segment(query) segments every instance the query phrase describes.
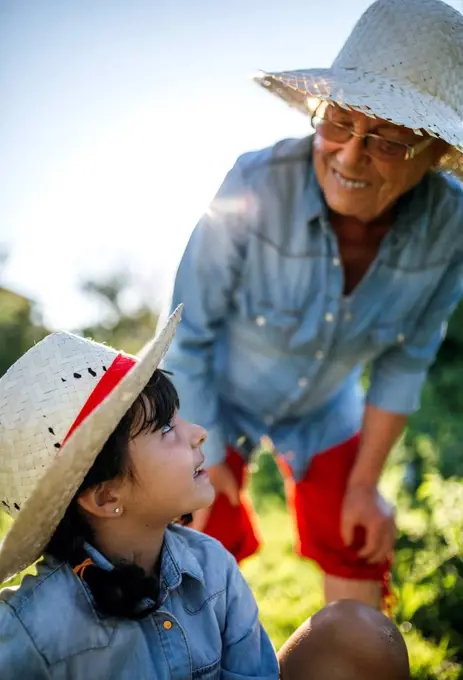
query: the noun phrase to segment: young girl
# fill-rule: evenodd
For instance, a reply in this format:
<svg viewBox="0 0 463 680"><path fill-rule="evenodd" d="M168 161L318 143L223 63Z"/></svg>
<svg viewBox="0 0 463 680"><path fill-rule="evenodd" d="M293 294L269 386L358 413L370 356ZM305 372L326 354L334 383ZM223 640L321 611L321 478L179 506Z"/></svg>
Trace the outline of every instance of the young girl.
<svg viewBox="0 0 463 680"><path fill-rule="evenodd" d="M0 506L15 519L0 549L0 583L42 557L36 575L27 575L19 588L5 588L0 594L0 675L3 680L74 680L211 679L278 678L279 672L275 651L260 624L256 603L232 556L216 541L181 525L181 519L213 502L214 492L203 466L201 446L207 435L201 427L184 422L177 414L178 398L170 379L157 368L178 323L180 311L175 312L160 335L135 358L64 332L50 335L27 352L0 380Z"/></svg>

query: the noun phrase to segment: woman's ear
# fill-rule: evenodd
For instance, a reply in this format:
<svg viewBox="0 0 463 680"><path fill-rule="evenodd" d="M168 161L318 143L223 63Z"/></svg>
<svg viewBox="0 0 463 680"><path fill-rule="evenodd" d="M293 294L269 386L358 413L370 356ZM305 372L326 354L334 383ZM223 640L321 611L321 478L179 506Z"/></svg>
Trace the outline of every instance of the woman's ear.
<svg viewBox="0 0 463 680"><path fill-rule="evenodd" d="M92 516L102 518L115 518L121 516L123 511L121 501L121 495L118 487L111 482L104 482L86 490L80 494L77 500L80 507Z"/></svg>

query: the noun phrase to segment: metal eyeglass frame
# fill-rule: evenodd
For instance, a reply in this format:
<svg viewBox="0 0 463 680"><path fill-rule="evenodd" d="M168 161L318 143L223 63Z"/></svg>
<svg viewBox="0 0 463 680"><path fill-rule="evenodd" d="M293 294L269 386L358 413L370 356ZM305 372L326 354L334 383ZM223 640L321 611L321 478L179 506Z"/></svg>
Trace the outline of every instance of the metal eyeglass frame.
<svg viewBox="0 0 463 680"><path fill-rule="evenodd" d="M344 142L338 142L341 144L346 144L353 137L364 140L369 137L399 145L404 148L404 157L399 156L389 159L392 161L401 159L412 160L429 146L434 140L433 138L429 137L422 141L418 142L414 145L410 145L393 140L389 140L382 136L374 133L358 133L352 128L341 123L333 121L328 121L334 126L350 132L349 138ZM313 120L317 119L321 122L325 120L325 118L316 114L322 104L327 104L327 102L321 102L314 111L311 117L311 125L316 131L316 127ZM367 146L365 146L366 151L368 152Z"/></svg>

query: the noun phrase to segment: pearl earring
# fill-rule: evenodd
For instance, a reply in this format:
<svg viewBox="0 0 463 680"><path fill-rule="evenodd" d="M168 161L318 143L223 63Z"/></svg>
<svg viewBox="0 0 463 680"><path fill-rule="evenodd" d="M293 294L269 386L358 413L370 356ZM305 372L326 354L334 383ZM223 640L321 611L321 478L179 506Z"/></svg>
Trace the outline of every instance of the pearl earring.
<svg viewBox="0 0 463 680"><path fill-rule="evenodd" d="M116 514L120 514L121 512L121 508L119 507L115 507L117 508L114 508L113 512Z"/></svg>

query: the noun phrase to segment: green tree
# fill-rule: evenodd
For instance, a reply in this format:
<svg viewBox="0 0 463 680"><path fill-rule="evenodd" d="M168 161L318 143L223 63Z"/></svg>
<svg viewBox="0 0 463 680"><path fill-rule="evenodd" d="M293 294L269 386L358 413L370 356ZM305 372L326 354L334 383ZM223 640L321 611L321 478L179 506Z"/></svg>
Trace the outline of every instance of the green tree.
<svg viewBox="0 0 463 680"><path fill-rule="evenodd" d="M411 419L408 429L405 442L409 460L414 470L417 485L426 471L431 467L437 466L441 474L446 478L456 475L463 478L463 304L460 304L450 320L446 338L430 371L422 396L421 408ZM429 461L429 457L423 457L419 444L424 438L432 442L436 460Z"/></svg>
<svg viewBox="0 0 463 680"><path fill-rule="evenodd" d="M130 353L136 353L154 334L158 320L158 314L144 301L141 294L142 285L125 272L117 272L101 280L88 280L82 284L82 291L90 297L100 302L102 309L101 318L95 323L80 329L81 333L99 342L107 343ZM124 301L130 291L134 292L138 303L130 305Z"/></svg>
<svg viewBox="0 0 463 680"><path fill-rule="evenodd" d="M49 332L42 324L35 302L6 288L0 288L0 375L3 375L6 370L24 353L35 343L42 339Z"/></svg>

